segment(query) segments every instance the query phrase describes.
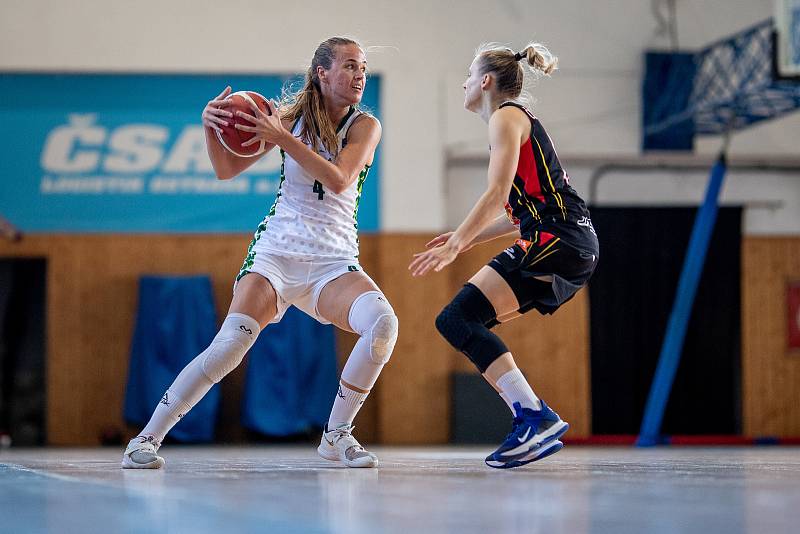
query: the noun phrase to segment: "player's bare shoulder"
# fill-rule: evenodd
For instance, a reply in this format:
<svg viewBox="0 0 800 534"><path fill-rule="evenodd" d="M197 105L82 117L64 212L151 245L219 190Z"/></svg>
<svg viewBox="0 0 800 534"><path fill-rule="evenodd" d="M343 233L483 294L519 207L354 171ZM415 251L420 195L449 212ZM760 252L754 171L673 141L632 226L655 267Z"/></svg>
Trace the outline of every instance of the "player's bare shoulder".
<svg viewBox="0 0 800 534"><path fill-rule="evenodd" d="M347 133L348 142L359 141L363 142L368 141L372 141L377 146L382 134L382 127L380 121L374 116L368 113L363 112L354 120Z"/></svg>
<svg viewBox="0 0 800 534"><path fill-rule="evenodd" d="M489 127L512 127L527 124L529 120L528 116L525 111L514 105L506 105L496 110L491 116L489 122Z"/></svg>
<svg viewBox="0 0 800 534"><path fill-rule="evenodd" d="M488 125L490 139L497 141L499 139L508 137L513 138L518 137L521 141L529 135L530 131L530 120L526 112L518 107L509 105L499 108L490 116Z"/></svg>

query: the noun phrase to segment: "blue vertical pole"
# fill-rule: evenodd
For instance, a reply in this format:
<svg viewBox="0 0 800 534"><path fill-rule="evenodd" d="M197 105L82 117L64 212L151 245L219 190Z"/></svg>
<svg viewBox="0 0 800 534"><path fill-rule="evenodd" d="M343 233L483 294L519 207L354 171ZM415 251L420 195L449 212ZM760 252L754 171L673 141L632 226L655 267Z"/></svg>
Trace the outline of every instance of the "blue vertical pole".
<svg viewBox="0 0 800 534"><path fill-rule="evenodd" d="M636 446L653 446L661 441L660 430L667 402L678 366L693 303L718 210L718 199L726 169L724 151L712 168L704 200L697 213L682 270L675 299L668 323L658 363L649 394Z"/></svg>

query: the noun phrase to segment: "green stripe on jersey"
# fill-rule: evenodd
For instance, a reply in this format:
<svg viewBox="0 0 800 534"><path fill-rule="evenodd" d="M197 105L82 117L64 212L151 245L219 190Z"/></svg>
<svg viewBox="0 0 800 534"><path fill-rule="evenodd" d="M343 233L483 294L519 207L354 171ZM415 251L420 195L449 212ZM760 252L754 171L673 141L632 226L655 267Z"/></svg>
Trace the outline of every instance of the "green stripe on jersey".
<svg viewBox="0 0 800 534"><path fill-rule="evenodd" d="M354 227L357 233L358 231L358 225L357 218L363 186L369 172L371 166L365 164L364 169L360 173L358 178L357 187L357 197L356 199L353 217L354 219ZM356 232L356 247L360 249L360 240ZM358 260L358 254L354 257Z"/></svg>
<svg viewBox="0 0 800 534"><path fill-rule="evenodd" d="M240 280L243 276L249 273L254 263L255 254L254 247L267 227L267 219L275 214L278 203L282 195L282 186L285 180L285 153L282 148L280 151L281 158L280 177L279 185L275 199L266 218L259 224L253 238L249 244L246 257L240 270L236 278L236 281Z"/></svg>

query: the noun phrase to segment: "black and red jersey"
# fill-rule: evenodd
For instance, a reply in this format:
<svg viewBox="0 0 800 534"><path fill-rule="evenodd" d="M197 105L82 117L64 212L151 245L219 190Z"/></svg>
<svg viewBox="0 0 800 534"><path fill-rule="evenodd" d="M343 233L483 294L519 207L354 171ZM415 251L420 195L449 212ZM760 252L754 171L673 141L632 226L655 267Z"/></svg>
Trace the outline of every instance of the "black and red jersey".
<svg viewBox="0 0 800 534"><path fill-rule="evenodd" d="M531 125L531 131L528 140L521 146L518 165L506 205L507 214L512 222L519 225L521 236L530 240L537 231L566 223L570 227L577 225L593 231L588 210L584 202L570 185L568 175L562 167L552 142L539 120L526 107L513 102L505 102L499 107L512 106L517 107L528 115Z"/></svg>

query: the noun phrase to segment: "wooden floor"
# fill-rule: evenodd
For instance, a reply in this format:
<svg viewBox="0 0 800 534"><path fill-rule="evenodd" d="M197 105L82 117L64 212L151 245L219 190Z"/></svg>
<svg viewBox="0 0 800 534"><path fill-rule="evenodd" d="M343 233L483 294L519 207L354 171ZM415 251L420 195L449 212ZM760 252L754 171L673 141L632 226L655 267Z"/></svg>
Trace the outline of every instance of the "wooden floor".
<svg viewBox="0 0 800 534"><path fill-rule="evenodd" d="M165 447L161 450L168 462L165 470L135 471L119 469L120 449L10 449L0 451L0 533L54 532L158 533L163 532L315 532L348 533L417 532L488 533L539 532L554 533L792 533L800 522L800 449L791 447L711 448L676 447L643 449L569 446L548 459L513 470L493 470L482 463L488 448L378 448L382 466L376 469L349 469L318 458L313 447Z"/></svg>

